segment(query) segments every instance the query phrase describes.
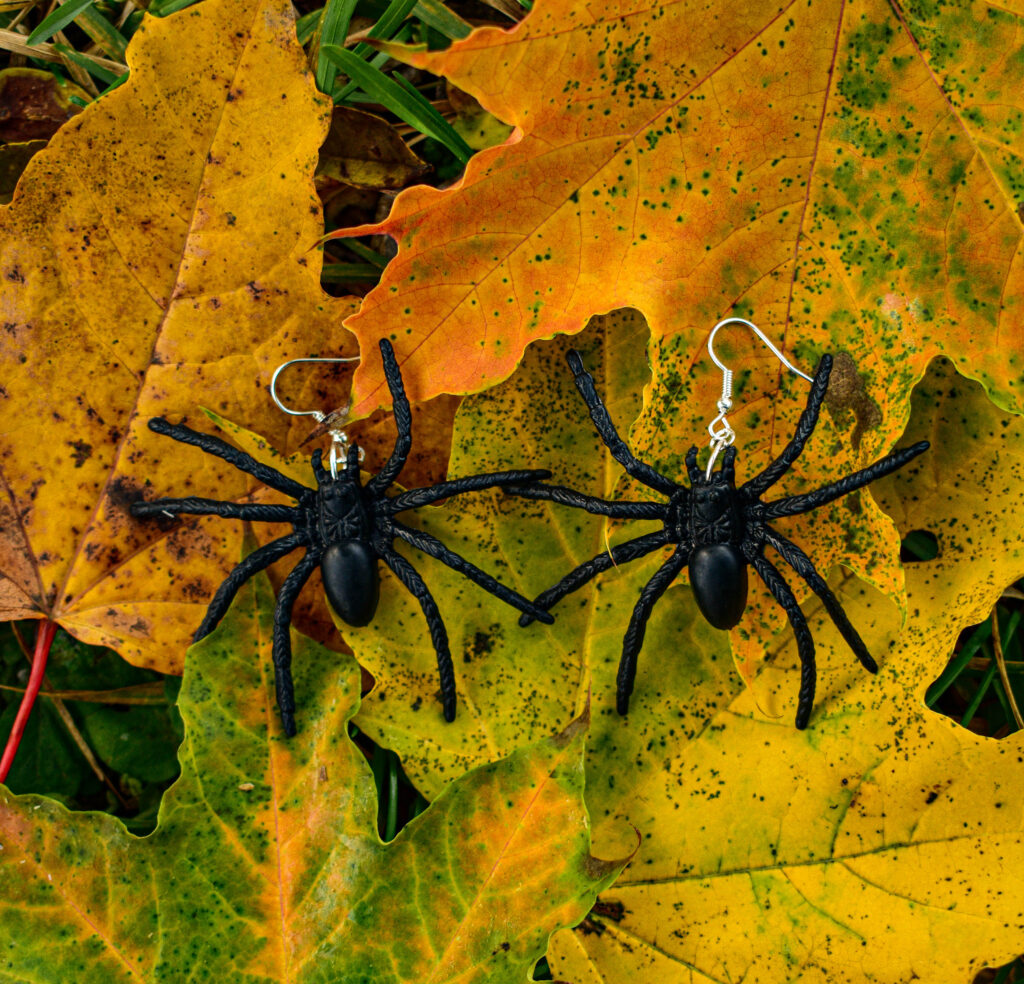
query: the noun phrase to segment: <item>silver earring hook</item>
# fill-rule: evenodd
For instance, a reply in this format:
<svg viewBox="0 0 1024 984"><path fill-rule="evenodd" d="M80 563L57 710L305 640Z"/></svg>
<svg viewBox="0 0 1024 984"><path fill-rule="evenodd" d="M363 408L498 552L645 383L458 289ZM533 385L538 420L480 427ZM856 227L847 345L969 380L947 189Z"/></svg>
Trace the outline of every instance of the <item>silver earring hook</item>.
<svg viewBox="0 0 1024 984"><path fill-rule="evenodd" d="M812 383L813 379L791 364L782 353L762 331L753 323L743 318L733 316L722 320L711 331L707 345L709 355L716 366L722 370L723 376L722 394L717 404L719 414L708 426L711 442L712 453L706 469L706 478L710 479L713 466L718 455L724 448L733 444L736 436L727 419L727 414L732 408L732 388L733 372L720 361L714 352L713 343L716 334L723 327L732 323L742 324L750 328L788 370Z"/></svg>
<svg viewBox="0 0 1024 984"><path fill-rule="evenodd" d="M348 406L338 413L326 414L319 410L294 410L284 405L276 393L276 386L280 374L290 366L301 363L338 363L359 362L359 357L337 357L333 358L302 358L290 360L279 366L273 373L269 388L270 396L279 409L288 415L297 416L310 415L319 423L330 422L333 418L343 422L349 410ZM332 440L329 456L329 467L332 478L336 479L338 474L338 463L340 459L343 469L347 456L348 441L347 434L339 427L333 427L329 431ZM362 460L362 449L360 449L360 460Z"/></svg>

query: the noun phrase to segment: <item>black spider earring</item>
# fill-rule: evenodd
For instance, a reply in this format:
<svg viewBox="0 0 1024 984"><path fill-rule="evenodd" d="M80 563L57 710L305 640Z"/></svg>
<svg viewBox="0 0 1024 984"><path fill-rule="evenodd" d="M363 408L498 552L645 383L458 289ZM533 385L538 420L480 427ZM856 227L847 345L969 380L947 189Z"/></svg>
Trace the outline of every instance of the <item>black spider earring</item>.
<svg viewBox="0 0 1024 984"><path fill-rule="evenodd" d="M617 680L617 710L626 715L648 619L655 604L685 565L700 611L713 626L726 630L737 625L747 604L747 564L752 566L788 617L796 638L802 670L795 727L806 728L812 710L816 679L814 643L806 620L784 576L763 554L767 544L802 578L821 600L841 635L865 668L874 674L878 667L830 589L802 549L769 525L775 519L809 512L902 467L929 447L926 441L898 450L860 471L808 493L765 502L760 499L798 459L815 428L828 385L833 358L823 355L813 379L793 367L753 323L733 316L718 323L708 339L708 353L724 374L723 395L718 404L719 416L710 424L711 454L705 471L697 466L697 447L691 447L685 457L690 485L685 487L635 458L618 433L577 352L566 355L577 386L602 440L629 475L668 498L666 503L602 500L565 487L535 484L510 490L518 496L550 500L614 518L661 520L663 529L628 541L581 564L535 600L545 611L604 571L671 545L675 548L643 588L625 633ZM793 437L778 458L738 488L735 484L735 435L725 418L731 407L731 373L715 356L712 343L717 330L734 321L749 326L788 368L813 384ZM535 617L527 612L519 620L527 626ZM713 471L716 458L724 451L719 471Z"/></svg>
<svg viewBox="0 0 1024 984"><path fill-rule="evenodd" d="M454 552L430 534L405 526L395 518L398 513L466 493L501 486L514 486L550 477L546 470L507 471L465 477L391 495L385 494L400 472L411 449L411 412L391 343L382 338L380 346L399 436L387 463L363 486L359 476L360 448L348 445L343 431L333 429L328 471L322 465L320 449L310 458L318 488L308 488L219 439L155 417L149 421L150 429L219 457L267 485L297 500L297 506L237 503L193 497L133 503L131 511L135 517L212 515L243 520L292 523L294 532L262 546L242 561L219 587L193 640L198 641L210 633L223 617L240 587L252 576L301 546L306 552L283 583L275 608L273 654L277 698L283 729L289 736L296 733L289 629L294 601L314 569L320 565L326 595L336 614L351 626L365 626L373 619L379 599L378 559L383 561L422 607L437 658L445 720L454 721L456 706L455 677L445 626L433 597L417 571L391 544L397 538L442 562L508 604L536 619L551 623L551 615ZM296 411L286 408L277 397L275 383L281 371L295 362L350 360L299 359L279 367L272 380L271 395L280 408L291 415L310 413L321 423L328 419L317 411Z"/></svg>

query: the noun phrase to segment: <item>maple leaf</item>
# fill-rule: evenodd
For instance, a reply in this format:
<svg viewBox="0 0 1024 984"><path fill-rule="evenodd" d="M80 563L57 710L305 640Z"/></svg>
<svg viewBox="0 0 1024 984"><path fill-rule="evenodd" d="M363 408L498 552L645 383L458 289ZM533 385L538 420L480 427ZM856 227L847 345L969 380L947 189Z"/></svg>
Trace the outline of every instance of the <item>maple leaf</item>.
<svg viewBox="0 0 1024 984"><path fill-rule="evenodd" d="M978 966L1003 962L1024 948L1019 895L1007 889L1007 873L1024 863L1024 736L983 740L924 707L924 692L945 665L960 630L984 617L1002 590L1024 573L1024 548L1016 533L1024 519L1024 420L996 411L978 387L937 366L915 391L915 414L900 446L927 438L933 450L872 489L903 530L928 529L939 538L939 558L907 569L907 614L883 593L843 570L821 568L881 669L872 677L857 663L813 594L804 606L818 650L818 691L808 731L792 728L800 668L791 629L761 605L765 591L754 578L751 607L737 630L755 639L761 653L746 688L731 663L729 637L704 623L687 585L673 585L653 609L627 718L615 713L615 678L627 617L662 556L622 565L557 604L555 625L522 630L488 598L462 599L458 583L440 570L430 586L448 619L462 705L454 725L423 735L423 707L436 686L413 603L384 588L378 623L345 637L379 683L359 713L360 728L397 750L417 786L434 794L466 769L520 746L591 698L594 717L587 757L587 799L603 854L621 841L624 819L636 825L645 839L636 860L577 931L556 936L549 954L555 976L595 984L630 979L879 982L967 982ZM637 496L596 435L564 361L567 339L532 345L519 371L504 385L465 401L456 422L453 470L549 465L559 481L597 495ZM419 517L431 532L475 555L506 557L518 591L532 598L577 564L649 529L639 522L621 525L550 503L484 497ZM630 313L602 318L574 340L622 432L641 406L647 333L641 317ZM855 531L870 495L837 504L840 527ZM832 410L827 408L810 443L834 443ZM737 463L739 478L757 469L742 448ZM833 519L821 509L815 536L825 536Z"/></svg>
<svg viewBox="0 0 1024 984"><path fill-rule="evenodd" d="M352 351L336 327L353 302L326 297L319 285L321 256L309 250L323 230L312 178L330 107L317 95L294 34L291 6L283 0L213 0L170 17L145 19L128 50L131 78L66 124L25 170L12 204L0 211L0 317L5 333L0 359L0 572L0 616L56 620L83 641L112 647L133 662L180 673L182 655L210 597L238 556L241 527L198 523L168 531L132 520L126 509L148 483L163 493L238 499L252 490L250 478L207 456L187 460L145 425L156 414L205 423L197 408L204 403L267 435L281 446L298 443L306 430L276 410L264 390L277 364L296 355ZM310 379L303 395L323 408L340 403L341 386L318 396Z"/></svg>
<svg viewBox="0 0 1024 984"><path fill-rule="evenodd" d="M349 325L367 356L353 384L357 413L388 399L374 343L385 335L393 340L413 397L479 391L510 375L527 343L559 332L578 333L593 314L630 306L644 313L656 341L678 334L678 347L693 354L714 323L732 309L751 314L791 351L847 351L878 413L878 447L903 427L910 388L936 354L946 354L1006 407L1021 407L1024 175L1018 137L1024 116L1024 73L1019 12L983 4L913 4L852 0L758 5L620 2L587 9L569 0L538 0L529 15L514 29L483 28L440 53L388 45L388 53L445 76L517 131L506 144L477 155L452 190L407 189L384 222L338 233L386 232L395 238L399 252Z"/></svg>
<svg viewBox="0 0 1024 984"><path fill-rule="evenodd" d="M545 949L551 931L578 922L625 863L595 860L589 853L589 822L583 802L583 747L587 722L578 718L564 732L462 777L387 845L376 836L377 805L370 765L347 736L348 721L359 704L360 673L354 661L296 636L295 673L303 704L303 737L292 741L278 737L270 647L275 599L262 574L247 585L217 631L189 652L179 704L187 731L179 756L183 774L162 800L157 829L144 839L130 835L118 820L100 813L70 813L55 801L0 791L0 915L5 937L3 978L45 981L186 981L196 974L233 981L319 981L458 982L521 981Z"/></svg>

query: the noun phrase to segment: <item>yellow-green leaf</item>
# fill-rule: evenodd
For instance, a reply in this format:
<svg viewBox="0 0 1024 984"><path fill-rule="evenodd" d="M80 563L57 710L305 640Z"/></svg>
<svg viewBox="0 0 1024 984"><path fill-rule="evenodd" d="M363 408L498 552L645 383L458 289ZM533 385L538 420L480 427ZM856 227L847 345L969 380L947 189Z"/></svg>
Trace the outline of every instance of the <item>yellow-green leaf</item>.
<svg viewBox="0 0 1024 984"><path fill-rule="evenodd" d="M0 792L0 924L5 939L2 978L80 984L161 980L453 983L522 981L545 948L551 932L579 921L624 863L599 861L589 853L589 822L583 803L583 749L586 721L465 776L385 846L376 835L377 805L369 765L347 735L348 721L358 705L360 676L354 661L295 636L295 674L301 731L295 739L282 738L273 701L271 649L274 600L263 575L247 585L217 631L189 652L179 706L186 725L181 777L163 798L157 829L144 839L130 835L119 821L102 813L70 813L55 801Z"/></svg>
<svg viewBox="0 0 1024 984"><path fill-rule="evenodd" d="M793 574L817 647L818 689L809 729L792 727L800 669L790 628L769 606L755 604L732 635L760 651L746 688L730 657L729 636L706 625L682 579L661 598L649 623L628 718L615 712L615 677L629 614L661 557L621 565L554 607L555 626L518 628L515 613L423 562L426 578L447 620L456 662L461 714L450 728L434 731L436 682L421 616L399 591L386 594L378 622L345 637L379 683L360 714L360 727L402 751L407 769L421 787L436 792L465 769L514 749L590 699L594 721L587 759L588 799L600 845L624 847L623 823L635 823L644 841L635 861L579 930L556 939L551 958L556 978L613 984L626 979L808 981L967 983L974 968L1003 962L1024 949L1019 894L1010 890L1007 873L1024 864L1024 747L1020 733L999 743L978 738L924 707L924 692L943 667L961 630L981 618L1003 588L1024 573L1024 421L995 411L979 387L939 367L915 393L913 424L899 445L927 438L933 449L894 478L816 515L815 523L785 528L814 557L817 539L860 538L895 563L898 535L873 543L873 527L889 525L871 499L877 495L905 532L925 528L939 536L940 558L908 567L906 608L824 556L821 569L881 667L877 677L863 671L814 597ZM559 481L596 495L640 496L602 447L563 362L564 339L532 346L518 372L504 385L465 402L456 423L454 468L552 466ZM493 569L502 557L515 588L532 598L578 563L651 528L642 523L606 524L598 517L543 502L467 497L457 508L438 509L420 519L437 536ZM646 339L641 320L634 315L605 318L574 339L624 435L640 404ZM834 444L833 410L827 407L811 443ZM820 483L803 458L793 469L808 487ZM741 447L738 478L758 467Z"/></svg>

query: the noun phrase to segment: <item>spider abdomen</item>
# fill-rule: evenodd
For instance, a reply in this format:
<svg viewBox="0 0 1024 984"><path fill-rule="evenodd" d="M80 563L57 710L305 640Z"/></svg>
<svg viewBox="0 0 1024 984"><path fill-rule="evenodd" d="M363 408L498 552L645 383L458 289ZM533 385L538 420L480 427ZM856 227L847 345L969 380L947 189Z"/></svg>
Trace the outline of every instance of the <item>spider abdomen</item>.
<svg viewBox="0 0 1024 984"><path fill-rule="evenodd" d="M691 586L701 612L709 623L718 629L730 629L738 623L746 607L748 587L747 566L744 557L738 548L730 544L713 544L696 548L690 556L688 567Z"/></svg>
<svg viewBox="0 0 1024 984"><path fill-rule="evenodd" d="M358 540L342 540L331 543L323 552L320 563L325 594L333 610L347 624L356 627L366 626L373 618L378 605L380 584L376 555L368 543Z"/></svg>

